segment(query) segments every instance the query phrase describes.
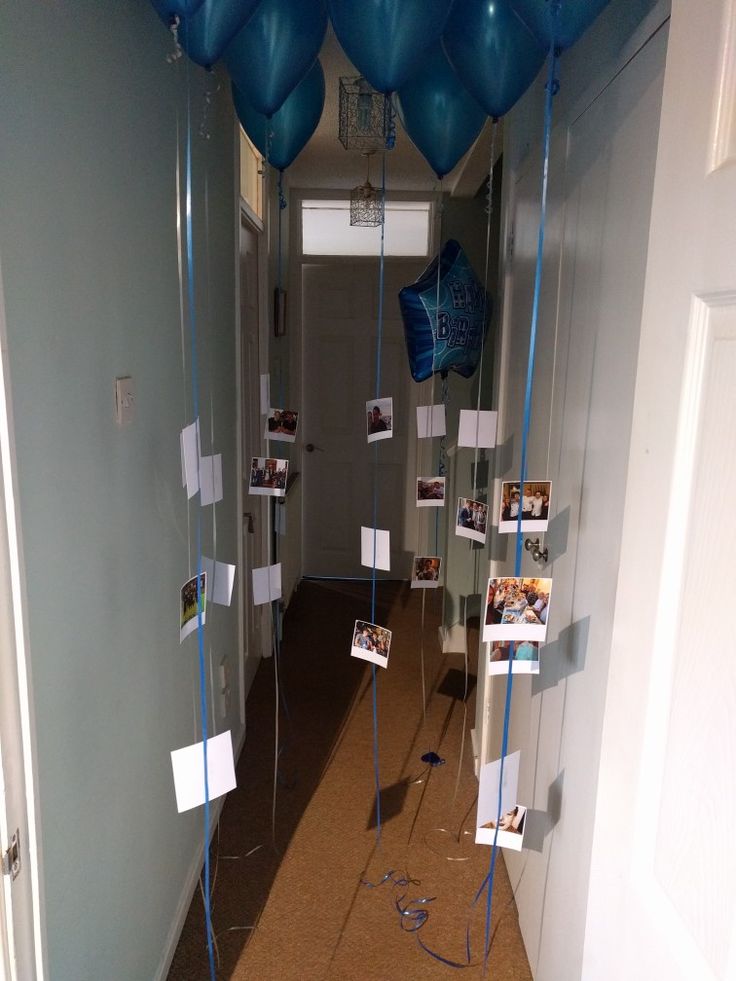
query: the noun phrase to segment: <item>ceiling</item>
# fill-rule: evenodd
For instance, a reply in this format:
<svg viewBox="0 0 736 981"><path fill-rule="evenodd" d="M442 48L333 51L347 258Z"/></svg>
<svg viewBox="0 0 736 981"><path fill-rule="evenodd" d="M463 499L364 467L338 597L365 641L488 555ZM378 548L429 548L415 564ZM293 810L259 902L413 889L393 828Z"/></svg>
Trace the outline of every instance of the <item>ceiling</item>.
<svg viewBox="0 0 736 981"><path fill-rule="evenodd" d="M338 102L339 80L340 76L355 77L359 74L341 48L330 25L320 55L326 82L326 96L323 114L316 131L305 148L289 169L289 186L316 189L348 189L364 182L366 175L366 159L357 151L346 151L338 139ZM396 146L387 156L387 186L394 190L427 191L438 188L438 182L429 165L415 147L397 120ZM444 180L444 187L455 197L473 197L489 172L490 137L491 125L488 121L474 146ZM376 160L372 165L371 183L378 184L379 166ZM496 156L500 155L502 139L498 133Z"/></svg>

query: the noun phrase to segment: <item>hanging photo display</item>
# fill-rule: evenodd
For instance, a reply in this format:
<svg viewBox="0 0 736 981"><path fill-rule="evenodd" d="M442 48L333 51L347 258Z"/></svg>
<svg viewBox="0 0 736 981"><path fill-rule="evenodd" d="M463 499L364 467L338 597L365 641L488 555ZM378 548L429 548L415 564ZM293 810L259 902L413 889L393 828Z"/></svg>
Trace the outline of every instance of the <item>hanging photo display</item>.
<svg viewBox="0 0 736 981"><path fill-rule="evenodd" d="M366 402L367 442L372 442L393 437L392 427L393 415L393 399L389 397Z"/></svg>
<svg viewBox="0 0 736 981"><path fill-rule="evenodd" d="M520 751L504 757L503 776L501 774L501 759L493 761L481 766L480 773L475 842L479 844L495 845L519 851L522 849L527 808L517 802L520 759ZM499 784L500 788L500 821L499 818Z"/></svg>
<svg viewBox="0 0 736 981"><path fill-rule="evenodd" d="M413 562L411 588L436 588L439 584L442 558L438 556L415 556Z"/></svg>
<svg viewBox="0 0 736 981"><path fill-rule="evenodd" d="M522 513L521 532L538 532L547 531L551 497L551 481L538 481L526 480L523 485L523 492L519 481L503 482L502 487L499 517L499 533L515 533L518 528L518 514Z"/></svg>
<svg viewBox="0 0 736 981"><path fill-rule="evenodd" d="M489 675L502 675L508 673L508 661L513 647L512 674L539 674L539 643L527 640L521 641L497 640L491 644L489 656L488 671Z"/></svg>
<svg viewBox="0 0 736 981"><path fill-rule="evenodd" d="M485 503L466 498L460 497L458 502L455 533L459 536L468 538L485 544L487 526L488 508Z"/></svg>
<svg viewBox="0 0 736 981"><path fill-rule="evenodd" d="M417 507L444 507L445 501L445 476L436 476L438 477L421 478L417 478L417 482L416 503Z"/></svg>
<svg viewBox="0 0 736 981"><path fill-rule="evenodd" d="M288 471L288 460L282 459L253 457L251 461L251 468L249 484L249 494L275 496L281 497L285 496Z"/></svg>
<svg viewBox="0 0 736 981"><path fill-rule="evenodd" d="M183 584L180 591L180 644L190 634L197 629L199 620L198 613L201 613L201 623L205 625L206 603L206 573L202 571L199 586L199 605L197 601L197 576L192 577Z"/></svg>
<svg viewBox="0 0 736 981"><path fill-rule="evenodd" d="M299 413L295 410L287 409L269 408L264 435L265 439L294 443L296 436Z"/></svg>
<svg viewBox="0 0 736 981"><path fill-rule="evenodd" d="M356 620L351 649L351 656L365 660L384 668L387 667L391 643L392 632L386 628L372 623Z"/></svg>
<svg viewBox="0 0 736 981"><path fill-rule="evenodd" d="M505 578L489 578L486 601L483 634L483 640L492 642L500 640L519 641L525 640L542 642L546 639L547 622L552 584L551 578L503 577Z"/></svg>

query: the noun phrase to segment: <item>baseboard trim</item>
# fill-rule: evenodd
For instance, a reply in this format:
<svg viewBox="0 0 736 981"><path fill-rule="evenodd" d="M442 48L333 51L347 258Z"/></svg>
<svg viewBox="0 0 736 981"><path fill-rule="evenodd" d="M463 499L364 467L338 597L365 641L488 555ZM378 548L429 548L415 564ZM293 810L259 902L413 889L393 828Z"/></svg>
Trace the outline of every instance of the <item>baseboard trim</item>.
<svg viewBox="0 0 736 981"><path fill-rule="evenodd" d="M189 869L172 924L167 937L162 957L152 981L166 981L201 872L204 861L204 843L200 840ZM212 841L227 795L212 802L208 842ZM245 742L246 726L243 726L234 749L234 755L237 762Z"/></svg>

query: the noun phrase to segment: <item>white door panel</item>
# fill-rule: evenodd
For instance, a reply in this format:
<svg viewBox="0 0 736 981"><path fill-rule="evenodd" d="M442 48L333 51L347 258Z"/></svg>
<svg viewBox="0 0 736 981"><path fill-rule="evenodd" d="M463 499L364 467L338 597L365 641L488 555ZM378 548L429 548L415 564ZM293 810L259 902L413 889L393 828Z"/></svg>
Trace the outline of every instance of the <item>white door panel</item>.
<svg viewBox="0 0 736 981"><path fill-rule="evenodd" d="M736 978L736 854L733 844L736 803L735 759L736 647L729 601L710 603L710 597L728 595L736 545L736 522L728 499L736 479L736 166L736 4L731 0L702 3L674 0L666 69L617 601L600 774L585 966L589 979L649 979L653 971L669 981L725 981Z"/></svg>

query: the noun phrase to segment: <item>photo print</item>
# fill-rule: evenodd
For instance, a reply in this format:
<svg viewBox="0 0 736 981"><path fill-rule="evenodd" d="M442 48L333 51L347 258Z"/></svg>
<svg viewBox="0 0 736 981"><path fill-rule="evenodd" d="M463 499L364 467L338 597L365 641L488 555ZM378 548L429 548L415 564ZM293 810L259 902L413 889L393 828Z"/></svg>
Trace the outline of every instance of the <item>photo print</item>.
<svg viewBox="0 0 736 981"><path fill-rule="evenodd" d="M552 578L505 577L489 579L486 602L483 633L483 640L493 642L502 640L543 642L546 636L548 612L552 585Z"/></svg>
<svg viewBox="0 0 736 981"><path fill-rule="evenodd" d="M441 557L435 556L415 556L413 564L411 588L436 588L439 584L441 568Z"/></svg>
<svg viewBox="0 0 736 981"><path fill-rule="evenodd" d="M281 497L285 495L288 470L288 460L282 459L253 457L251 463L251 468L249 484L249 494L276 496Z"/></svg>
<svg viewBox="0 0 736 981"><path fill-rule="evenodd" d="M479 844L495 845L519 851L522 849L526 814L527 808L517 803L520 760L520 752L518 751L504 757L503 778L501 774L501 758L481 766L480 775L475 842ZM500 786L500 817L499 821L499 784Z"/></svg>
<svg viewBox="0 0 736 981"><path fill-rule="evenodd" d="M269 408L264 435L266 439L294 443L296 436L299 412L295 410L287 409Z"/></svg>
<svg viewBox="0 0 736 981"><path fill-rule="evenodd" d="M521 532L540 532L547 531L551 497L551 481L536 481L526 480L521 493L520 481L503 482L499 518L499 533L516 533L518 525L518 517L520 510L522 515Z"/></svg>
<svg viewBox="0 0 736 981"><path fill-rule="evenodd" d="M423 478L417 478L417 482L416 503L417 507L444 507L445 501L445 482L446 478L443 476Z"/></svg>
<svg viewBox="0 0 736 981"><path fill-rule="evenodd" d="M508 665L511 648L513 645L513 655L512 674L539 674L539 643L530 641L508 641L500 640L491 644L488 671L489 675L502 675L508 673Z"/></svg>
<svg viewBox="0 0 736 981"><path fill-rule="evenodd" d="M366 622L356 620L354 630L351 651L351 656L365 660L384 668L387 667L390 649L392 632L386 628Z"/></svg>
<svg viewBox="0 0 736 981"><path fill-rule="evenodd" d="M366 402L367 438L368 443L383 439L391 438L393 434L392 428L393 412L393 399L389 397Z"/></svg>
<svg viewBox="0 0 736 981"><path fill-rule="evenodd" d="M201 623L205 625L206 603L206 573L202 572L200 577L199 592L199 607L197 601L197 579L196 575L184 583L180 591L180 643L198 627L198 612L201 612Z"/></svg>
<svg viewBox="0 0 736 981"><path fill-rule="evenodd" d="M486 542L486 535L488 508L486 504L471 499L460 497L458 503L455 534L459 536L469 538L482 543Z"/></svg>

